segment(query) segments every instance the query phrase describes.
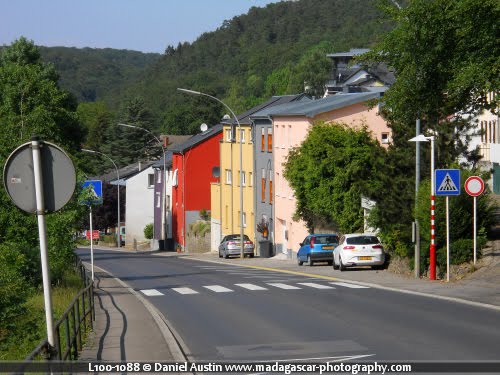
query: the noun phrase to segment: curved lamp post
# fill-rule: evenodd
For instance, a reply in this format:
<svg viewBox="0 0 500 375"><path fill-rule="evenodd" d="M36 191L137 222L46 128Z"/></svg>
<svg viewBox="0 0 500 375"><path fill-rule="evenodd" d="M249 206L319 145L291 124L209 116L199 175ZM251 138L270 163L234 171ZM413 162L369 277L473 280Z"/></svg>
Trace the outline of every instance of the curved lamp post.
<svg viewBox="0 0 500 375"><path fill-rule="evenodd" d="M160 144L162 149L163 167L163 177L162 181L163 187L163 204L161 216L161 238L164 242L164 248L165 246L166 238L165 227L165 223L166 189L166 154L165 156L166 151L164 146L160 139L147 129L138 126L127 124L122 123L118 123L119 126L141 130L149 134Z"/></svg>
<svg viewBox="0 0 500 375"><path fill-rule="evenodd" d="M435 233L435 200L434 163L435 155L434 148L434 144L435 136L424 136L423 134L419 134L419 135L415 137L410 139L409 141L414 142L431 142L431 209L431 220L430 243L430 272L429 276L430 280L436 280L436 256Z"/></svg>
<svg viewBox="0 0 500 375"><path fill-rule="evenodd" d="M222 104L226 108L227 108L234 118L237 124L240 131L239 147L240 159L240 208L241 212L240 223L240 255L243 260L244 257L244 233L243 220L244 216L243 205L243 174L242 151L242 146L241 125L238 120L237 116L236 116L231 108L221 100L211 95L202 92L181 88L177 88L177 90L188 94L208 97Z"/></svg>
<svg viewBox="0 0 500 375"><path fill-rule="evenodd" d="M105 157L109 159L115 167L117 176L117 206L118 204L117 213L117 245L120 249L121 246L121 242L120 237L121 236L120 227L121 220L120 219L120 180L119 171L115 162L107 155L98 151L87 149L82 149L84 152L97 154Z"/></svg>

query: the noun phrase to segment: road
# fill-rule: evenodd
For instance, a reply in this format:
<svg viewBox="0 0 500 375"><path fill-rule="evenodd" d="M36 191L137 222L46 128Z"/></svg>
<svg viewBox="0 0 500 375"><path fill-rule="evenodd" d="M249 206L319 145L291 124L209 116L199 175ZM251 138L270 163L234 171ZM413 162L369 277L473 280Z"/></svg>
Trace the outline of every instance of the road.
<svg viewBox="0 0 500 375"><path fill-rule="evenodd" d="M244 268L233 265L204 262L184 257L177 257L94 250L94 264L108 271L142 294L166 317L182 340L188 359L195 361L221 361L329 360L355 358L383 361L446 360L452 361L497 360L500 340L499 312L483 308L447 301L361 286L354 283L346 283L273 271ZM90 261L89 250L78 250L83 260Z"/></svg>

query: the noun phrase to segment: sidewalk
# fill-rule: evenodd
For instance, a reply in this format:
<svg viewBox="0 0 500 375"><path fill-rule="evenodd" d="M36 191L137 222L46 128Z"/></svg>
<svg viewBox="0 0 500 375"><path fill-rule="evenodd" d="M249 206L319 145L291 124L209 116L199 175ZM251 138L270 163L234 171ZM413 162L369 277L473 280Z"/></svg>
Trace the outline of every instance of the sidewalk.
<svg viewBox="0 0 500 375"><path fill-rule="evenodd" d="M80 355L79 361L185 361L184 357L166 324L151 304L137 293L123 284L117 279L95 266L95 315L94 329Z"/></svg>
<svg viewBox="0 0 500 375"><path fill-rule="evenodd" d="M186 360L171 332L165 319L145 298L105 271L95 266L96 300L96 319L93 332L85 348L81 354L80 361L165 361L182 362ZM313 276L332 280L361 283L371 287L456 301L467 304L489 308L500 311L500 249L497 245L491 252L485 266L464 279L457 281L433 281L400 275L384 270L377 271L357 269L340 272L327 265L305 266L298 266L295 259L287 259L283 254L270 258L235 258L227 259L219 258L216 252L197 254L179 254L171 252L146 252L160 256L184 257L208 262L235 265L243 267L266 269L281 272ZM119 250L98 246L102 249L127 252L131 250Z"/></svg>

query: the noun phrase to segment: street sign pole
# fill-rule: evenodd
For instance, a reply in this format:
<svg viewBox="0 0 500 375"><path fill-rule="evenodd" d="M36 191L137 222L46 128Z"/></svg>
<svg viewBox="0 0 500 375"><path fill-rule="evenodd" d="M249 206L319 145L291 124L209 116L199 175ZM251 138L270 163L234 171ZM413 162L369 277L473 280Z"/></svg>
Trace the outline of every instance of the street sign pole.
<svg viewBox="0 0 500 375"><path fill-rule="evenodd" d="M40 144L38 137L33 137L31 142L33 159L33 167L35 187L36 209L38 224L41 259L43 286L45 309L47 332L47 337L50 348L54 348L55 346L53 323L52 303L51 294L51 285L48 258L47 238L46 233L45 208L45 204L43 186L42 166Z"/></svg>
<svg viewBox="0 0 500 375"><path fill-rule="evenodd" d="M447 282L449 282L450 274L450 237L449 216L449 196L446 196L446 231L447 251Z"/></svg>
<svg viewBox="0 0 500 375"><path fill-rule="evenodd" d="M91 273L92 281L94 281L94 266L93 247L93 232L92 213L92 205L89 205L90 211L89 209L90 215L89 221L90 223L90 242L91 262Z"/></svg>
<svg viewBox="0 0 500 375"><path fill-rule="evenodd" d="M465 189L468 194L473 197L473 235L474 257L474 265L476 264L477 258L477 198L484 190L484 182L481 177L477 176L471 176L466 180L465 185Z"/></svg>

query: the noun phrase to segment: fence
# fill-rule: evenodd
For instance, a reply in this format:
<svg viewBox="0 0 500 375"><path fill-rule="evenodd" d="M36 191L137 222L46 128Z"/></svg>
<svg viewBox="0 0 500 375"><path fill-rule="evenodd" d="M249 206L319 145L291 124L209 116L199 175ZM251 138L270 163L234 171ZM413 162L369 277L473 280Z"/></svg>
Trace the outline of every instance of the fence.
<svg viewBox="0 0 500 375"><path fill-rule="evenodd" d="M81 290L61 317L56 323L54 328L55 340L55 348L51 348L47 339L41 342L29 355L24 362L32 361L41 358L48 360L68 360L77 359L78 353L82 348L83 336L87 330L87 324L92 330L95 317L94 294L93 284L91 277L83 265L80 259L76 258L76 267L79 271L81 276L84 281L85 287Z"/></svg>

